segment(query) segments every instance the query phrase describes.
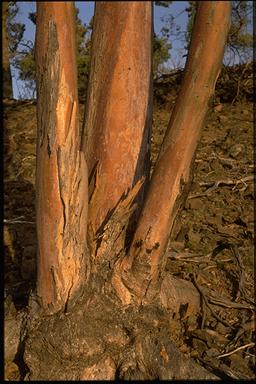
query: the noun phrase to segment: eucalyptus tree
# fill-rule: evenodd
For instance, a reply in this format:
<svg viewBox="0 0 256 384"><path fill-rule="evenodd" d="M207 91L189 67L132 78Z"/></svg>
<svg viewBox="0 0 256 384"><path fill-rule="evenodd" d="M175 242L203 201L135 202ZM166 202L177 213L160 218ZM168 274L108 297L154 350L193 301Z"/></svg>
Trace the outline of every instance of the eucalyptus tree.
<svg viewBox="0 0 256 384"><path fill-rule="evenodd" d="M75 37L75 12L73 2L38 2L36 46L37 80L37 122L38 126L36 183L37 201L38 268L37 291L31 298L24 357L32 380L77 379L167 379L214 378L215 376L182 355L171 341L169 320L186 306L188 316L200 310L200 297L192 283L176 278L165 271L166 247L175 218L186 197L191 179L191 168L196 147L206 114L209 100L214 91L215 84L221 69L224 50L230 23L230 1L199 1L184 77L152 177L149 179L150 142L152 119L152 2L134 2L96 2L93 26L91 64L84 126L79 130Z"/></svg>

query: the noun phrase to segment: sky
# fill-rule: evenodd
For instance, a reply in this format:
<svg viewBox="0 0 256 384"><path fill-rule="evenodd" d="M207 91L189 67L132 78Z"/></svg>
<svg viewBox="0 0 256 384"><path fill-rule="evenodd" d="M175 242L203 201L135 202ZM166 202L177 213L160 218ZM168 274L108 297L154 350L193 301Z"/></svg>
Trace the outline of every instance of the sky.
<svg viewBox="0 0 256 384"><path fill-rule="evenodd" d="M177 21L184 30L187 22L187 12L183 12L188 5L188 1L174 1L169 8L158 6L154 6L154 30L156 34L159 34L164 24L161 19L171 13L173 16L177 16ZM16 18L17 22L25 23L26 29L24 35L24 39L30 40L34 42L35 36L35 26L28 18L28 13L36 11L36 2L26 2L18 1L19 12ZM179 65L184 66L185 60L182 56L184 52L182 44L177 40L172 40L171 60L167 63L171 68ZM79 9L79 16L83 23L88 24L94 12L94 2L90 1L76 1L75 4ZM12 68L14 98L19 98L19 92L22 92L23 82L18 79L18 72Z"/></svg>

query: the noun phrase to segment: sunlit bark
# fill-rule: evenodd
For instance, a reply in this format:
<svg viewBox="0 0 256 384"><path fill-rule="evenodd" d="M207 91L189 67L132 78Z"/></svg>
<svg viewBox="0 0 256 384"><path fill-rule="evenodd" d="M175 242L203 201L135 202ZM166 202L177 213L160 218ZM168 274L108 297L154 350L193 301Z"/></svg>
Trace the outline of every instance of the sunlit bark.
<svg viewBox="0 0 256 384"><path fill-rule="evenodd" d="M195 151L206 116L209 101L213 93L217 79L221 69L224 50L230 23L230 1L199 1L188 58L185 69L185 74L175 107L172 113L151 181L145 204L138 224L129 255L123 263L123 268L128 269L132 264L132 273L134 277L129 284L142 298L150 282L157 280L161 266L162 257L164 253L173 223L179 209L184 201L189 188L191 173L191 168Z"/></svg>
<svg viewBox="0 0 256 384"><path fill-rule="evenodd" d="M37 66L37 91L38 95L37 114L38 133L37 138L37 164L36 175L37 209L38 263L38 273L37 292L45 309L52 312L64 307L80 289L85 280L86 270L85 250L86 244L87 198L87 169L83 154L80 150L77 85L74 6L73 2L37 2L36 62Z"/></svg>
<svg viewBox="0 0 256 384"><path fill-rule="evenodd" d="M85 126L81 136L83 141L80 146L75 55L74 7L72 2L39 2L37 14L37 90L38 96L37 181L38 285L37 290L42 306L28 306L29 316L25 315L27 331L22 330L20 349L25 349L23 360L30 371L25 380L108 380L217 379L214 375L184 356L173 343L171 332L176 329L171 320L182 318L183 324L191 326L184 318L194 318L201 310L200 295L193 283L175 277L164 271L163 256L173 223L189 185L192 160L211 96L219 73L229 24L230 2L200 2L182 87L164 139L143 210L130 250L127 256L124 235L143 176L148 176L150 132L152 109L151 44L152 34L152 2L134 2L97 2L94 19L92 57ZM42 307L51 313L64 309L68 316L58 313L52 316L42 316ZM86 234L87 221L90 254L87 255ZM80 299L72 301L81 291L85 283L88 283ZM89 193L87 189L87 160L89 171ZM89 212L87 218L88 194ZM74 304L70 311L69 303Z"/></svg>
<svg viewBox="0 0 256 384"><path fill-rule="evenodd" d="M151 65L152 21L152 2L96 2L93 29L91 69L86 114L85 135L84 148L88 164L90 200L89 207L89 222L94 236L100 228L101 230L107 221L111 212L123 195L143 176L148 176L149 170L149 160L150 130L152 114L152 86Z"/></svg>

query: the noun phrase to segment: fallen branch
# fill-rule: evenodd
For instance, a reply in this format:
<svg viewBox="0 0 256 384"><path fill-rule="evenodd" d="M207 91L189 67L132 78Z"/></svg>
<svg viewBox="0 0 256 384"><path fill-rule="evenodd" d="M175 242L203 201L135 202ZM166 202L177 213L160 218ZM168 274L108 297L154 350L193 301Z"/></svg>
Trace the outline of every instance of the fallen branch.
<svg viewBox="0 0 256 384"><path fill-rule="evenodd" d="M200 286L198 283L194 274L192 274L192 280L195 286L199 292L205 305L211 312L214 317L223 324L227 327L234 329L234 326L233 326L221 318L213 309L209 303L208 296ZM203 328L205 319L205 311L202 305L202 316L201 329Z"/></svg>
<svg viewBox="0 0 256 384"><path fill-rule="evenodd" d="M4 224L35 224L35 222L24 220L20 220L24 218L24 216L19 216L19 217L12 219L5 219L3 220Z"/></svg>
<svg viewBox="0 0 256 384"><path fill-rule="evenodd" d="M169 251L168 257L172 260L181 260L185 262L193 262L198 263L203 262L210 261L212 254L213 253L208 253L210 254L200 256L194 255L190 253L180 253L172 251L170 253Z"/></svg>
<svg viewBox="0 0 256 384"><path fill-rule="evenodd" d="M220 252L225 249L227 249L231 250L232 257L233 255L239 267L239 283L238 290L236 296L236 301L238 298L241 294L241 298L252 305L244 307L244 308L251 309L255 309L255 305L256 305L254 301L247 297L244 287L245 275L245 270L242 259L239 253L239 251L237 245L232 243L226 242L222 242L213 250L212 254L214 258L219 252ZM240 306L245 304L239 304L240 308L243 308Z"/></svg>
<svg viewBox="0 0 256 384"><path fill-rule="evenodd" d="M230 300L217 297L211 294L207 294L207 297L208 299L211 304L220 306L228 308L247 309L251 310L255 309L254 306L247 304L242 304L231 301Z"/></svg>
<svg viewBox="0 0 256 384"><path fill-rule="evenodd" d="M216 357L219 358L220 358L228 356L233 354L240 350L250 347L254 346L255 344L256 343L253 342L249 343L245 345L239 347L234 350L228 352L220 355Z"/></svg>
<svg viewBox="0 0 256 384"><path fill-rule="evenodd" d="M246 188L247 186L246 182L253 182L255 178L255 175L251 175L238 180L220 180L216 182L203 182L199 183L200 187L210 187L205 192L192 195L188 196L188 199L191 199L200 197L208 195L212 192L220 187L225 186L230 186L234 185L233 191L239 184L244 184Z"/></svg>
<svg viewBox="0 0 256 384"><path fill-rule="evenodd" d="M221 366L219 367L215 365L208 361L203 360L202 358L198 357L199 361L203 363L206 367L210 368L212 372L221 377L224 379L226 378L230 379L241 380L241 379L246 380L250 380L250 378L239 373L239 375L226 365L225 364L221 364Z"/></svg>
<svg viewBox="0 0 256 384"><path fill-rule="evenodd" d="M241 295L247 302L246 298L246 294L244 289L245 273L245 269L243 264L242 259L238 250L238 248L236 244L230 244L230 247L231 251L237 262L239 267L239 283L238 290L236 296L236 301Z"/></svg>
<svg viewBox="0 0 256 384"><path fill-rule="evenodd" d="M243 321L244 322L240 325L234 338L235 343L237 343L237 342L242 335L247 331L253 331L255 328L255 320L253 317L251 320L247 322Z"/></svg>

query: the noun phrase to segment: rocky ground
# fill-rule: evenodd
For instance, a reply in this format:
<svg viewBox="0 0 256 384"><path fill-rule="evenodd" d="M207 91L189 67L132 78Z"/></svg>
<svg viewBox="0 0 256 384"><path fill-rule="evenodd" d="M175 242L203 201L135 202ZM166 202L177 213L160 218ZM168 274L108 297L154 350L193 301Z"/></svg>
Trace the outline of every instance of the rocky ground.
<svg viewBox="0 0 256 384"><path fill-rule="evenodd" d="M193 184L185 206L176 222L168 250L167 270L176 276L192 281L201 295L202 307L200 316L187 320L186 311L170 321L173 341L185 355L192 357L206 367L224 378L242 379L255 377L255 314L253 273L254 269L254 217L253 212L254 190L253 137L253 105L249 88L250 74L243 68L236 77L244 82L234 81L237 71L228 79L232 79L228 88L224 73L219 82L215 98L210 108L195 159ZM26 306L29 294L35 286L36 270L35 179L36 102L31 101L15 101L7 100L4 104L4 218L5 272L5 318L10 320L16 316L16 326L19 319L18 310ZM180 80L176 76L162 79L156 82L152 144L152 170L156 159L176 96L176 90ZM8 329L6 333L9 355L5 355L6 365L6 380L19 380L26 372L20 372L14 351L17 346L19 335L15 333L14 326L11 334ZM81 106L81 121L83 114L83 106ZM241 89L247 90L241 95Z"/></svg>

